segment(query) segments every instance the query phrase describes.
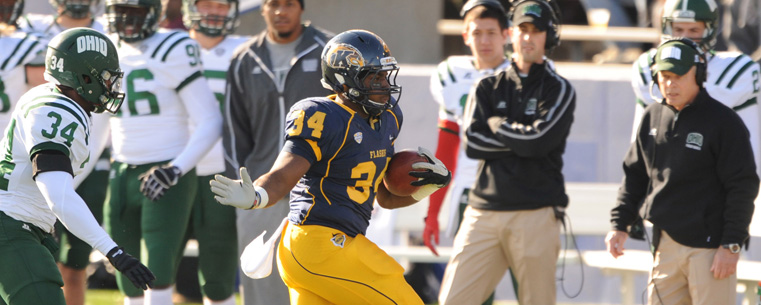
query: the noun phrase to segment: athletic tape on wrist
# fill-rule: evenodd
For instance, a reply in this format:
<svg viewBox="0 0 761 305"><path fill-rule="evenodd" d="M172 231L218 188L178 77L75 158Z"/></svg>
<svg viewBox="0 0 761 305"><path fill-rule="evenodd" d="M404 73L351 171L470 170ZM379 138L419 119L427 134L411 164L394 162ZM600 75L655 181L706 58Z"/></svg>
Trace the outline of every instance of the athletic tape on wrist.
<svg viewBox="0 0 761 305"><path fill-rule="evenodd" d="M259 186L255 185L254 184L254 188L257 194L257 197L258 201L255 201L253 206L250 208L253 209L263 208L267 206L269 199L267 191L263 188Z"/></svg>

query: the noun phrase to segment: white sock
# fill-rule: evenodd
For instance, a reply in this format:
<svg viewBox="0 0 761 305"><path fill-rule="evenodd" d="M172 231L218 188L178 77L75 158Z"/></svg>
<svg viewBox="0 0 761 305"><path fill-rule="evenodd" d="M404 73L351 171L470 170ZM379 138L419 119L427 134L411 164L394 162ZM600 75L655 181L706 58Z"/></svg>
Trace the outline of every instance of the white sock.
<svg viewBox="0 0 761 305"><path fill-rule="evenodd" d="M144 305L144 297L125 297L124 300L124 305Z"/></svg>
<svg viewBox="0 0 761 305"><path fill-rule="evenodd" d="M228 298L224 300L218 301L213 301L206 297L203 298L203 305L236 305L235 300L235 296L233 295Z"/></svg>
<svg viewBox="0 0 761 305"><path fill-rule="evenodd" d="M173 293L173 287L172 286L162 289L150 289L146 290L144 295L145 297L145 305L172 305L173 303L172 299Z"/></svg>

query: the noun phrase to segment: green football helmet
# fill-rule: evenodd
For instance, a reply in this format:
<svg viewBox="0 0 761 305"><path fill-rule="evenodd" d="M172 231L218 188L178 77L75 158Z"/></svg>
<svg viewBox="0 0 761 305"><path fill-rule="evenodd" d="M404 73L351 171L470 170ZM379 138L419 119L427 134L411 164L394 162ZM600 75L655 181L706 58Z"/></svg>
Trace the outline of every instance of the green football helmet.
<svg viewBox="0 0 761 305"><path fill-rule="evenodd" d="M706 27L703 37L698 44L706 51L712 49L716 42L716 37L718 33L719 22L718 5L715 0L667 0L664 5L661 26L663 41L675 38L673 34L672 27L672 22L703 22Z"/></svg>
<svg viewBox="0 0 761 305"><path fill-rule="evenodd" d="M107 0L105 16L109 24L109 31L118 34L121 40L128 42L140 41L153 35L157 30L163 14L161 0Z"/></svg>
<svg viewBox="0 0 761 305"><path fill-rule="evenodd" d="M199 12L197 4L200 0L183 0L182 7L183 22L186 28L190 29L194 29L208 36L213 37L221 36L233 33L238 25L238 17L239 13L238 6L238 0L207 0L230 5L226 15L216 15Z"/></svg>
<svg viewBox="0 0 761 305"><path fill-rule="evenodd" d="M87 101L91 103L94 108L91 112L100 113L107 111L115 114L121 105L125 95L121 90L123 72L120 69L117 51L113 43L106 35L92 29L80 27L64 31L55 36L49 43L45 61L45 79L56 84L72 88Z"/></svg>
<svg viewBox="0 0 761 305"><path fill-rule="evenodd" d="M24 6L24 0L16 0L11 2L9 1L0 3L0 23L4 23L8 25L16 25L17 20L22 14Z"/></svg>
<svg viewBox="0 0 761 305"><path fill-rule="evenodd" d="M56 9L62 6L63 10L62 15L67 15L75 19L81 19L90 18L95 8L99 4L100 0L49 0L50 4Z"/></svg>

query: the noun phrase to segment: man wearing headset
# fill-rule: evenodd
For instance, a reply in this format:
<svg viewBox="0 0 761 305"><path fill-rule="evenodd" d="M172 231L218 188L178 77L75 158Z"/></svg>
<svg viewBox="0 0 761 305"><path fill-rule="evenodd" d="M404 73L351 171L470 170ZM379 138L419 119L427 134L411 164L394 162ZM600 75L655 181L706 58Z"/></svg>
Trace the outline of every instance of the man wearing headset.
<svg viewBox="0 0 761 305"><path fill-rule="evenodd" d="M465 146L467 157L480 160L476 180L470 192L462 222L454 240L453 253L445 273L439 298L440 304L481 304L495 288L509 267L517 280L519 303L524 304L554 304L556 300L555 267L560 248L559 232L562 210L568 203L562 172L562 158L573 117L575 105L575 93L571 84L552 69L545 56L558 42L558 18L549 2L538 0L526 0L516 4L511 12L512 25L509 29L513 50L510 66L498 74L486 77L479 81L469 96L464 110Z"/></svg>
<svg viewBox="0 0 761 305"><path fill-rule="evenodd" d="M703 87L711 97L737 112L749 130L751 144L755 153L755 164L761 163L761 96L761 71L758 64L749 56L738 52L714 52L720 25L717 0L669 0L664 3L661 21L661 42L676 37L686 37L698 44L702 51L706 52L706 81ZM632 133L632 141L636 136L636 132L644 110L649 105L658 102L662 97L659 91L653 89L655 80L651 76L650 69L655 47L641 55L633 64L631 83L637 98ZM761 168L757 168L757 174L761 175Z"/></svg>
<svg viewBox="0 0 761 305"><path fill-rule="evenodd" d="M607 250L616 258L624 254L627 227L634 223L641 205L645 205L645 219L653 223L654 264L648 287L649 304L735 304L736 268L741 248L749 239L748 228L752 217L759 184L748 130L736 112L711 97L703 85L706 77L706 60L699 46L690 40L683 38L664 42L656 49L652 71L663 99L645 108L635 139L624 160L624 177L615 208L611 212L613 228L606 237Z"/></svg>

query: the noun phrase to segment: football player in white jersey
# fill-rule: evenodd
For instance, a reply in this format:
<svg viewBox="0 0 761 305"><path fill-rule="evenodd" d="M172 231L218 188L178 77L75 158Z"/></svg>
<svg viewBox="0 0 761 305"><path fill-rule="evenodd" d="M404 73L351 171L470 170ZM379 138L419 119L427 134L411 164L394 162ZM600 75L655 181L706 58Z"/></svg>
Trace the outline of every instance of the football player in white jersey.
<svg viewBox="0 0 761 305"><path fill-rule="evenodd" d="M211 149L196 166L196 173L198 177L198 193L195 198L187 237L194 237L198 242L199 252L198 257L199 261L198 266L199 283L203 298L204 304L214 304L235 305L235 299L233 294L238 267L237 248L236 212L234 207L218 204L208 186L214 175L223 173L225 169L224 153L220 136ZM234 50L242 43L248 40L248 37L229 35L237 28L238 18L238 0L184 0L182 8L184 26L189 29L189 35L199 43L205 76L210 88L215 94L220 110L223 105L226 83L226 75Z"/></svg>
<svg viewBox="0 0 761 305"><path fill-rule="evenodd" d="M761 174L761 138L761 107L758 103L760 95L759 66L747 55L737 52L717 52L712 50L719 30L718 13L718 4L716 0L667 0L663 7L661 37L664 41L674 37L685 37L697 42L706 53L707 65L707 79L704 87L711 97L736 111L749 130L757 168L757 173ZM654 48L641 55L633 65L632 85L637 99L632 134L632 140L636 134L645 107L662 99L661 93L654 84L650 68L653 62Z"/></svg>
<svg viewBox="0 0 761 305"><path fill-rule="evenodd" d="M22 94L32 87L44 83L43 77L44 65L33 65L32 61L39 55L43 57L46 44L36 35L24 32L17 28L17 21L23 12L24 0L0 0L0 47L0 84L0 130L4 129L10 119L10 115L16 102Z"/></svg>
<svg viewBox="0 0 761 305"><path fill-rule="evenodd" d="M74 190L73 177L81 173L86 163L90 162L89 143L92 113L117 112L125 95L120 91L122 74L115 47L105 35L86 28L75 28L61 33L50 42L45 61L45 78L49 83L34 88L22 96L15 108L1 144L4 155L0 167L0 229L0 304L65 304L61 287L63 283L54 259L57 245L51 234L57 217L72 232L106 255L112 265L129 279L137 289L145 289L152 286L153 274L135 258L129 255L111 239L96 221L83 201Z"/></svg>
<svg viewBox="0 0 761 305"><path fill-rule="evenodd" d="M36 14L27 14L19 20L20 27L25 31L37 33L47 40L67 29L78 27L88 27L104 34L106 29L105 20L94 17L100 3L100 0L49 0L50 3L56 11L56 15ZM108 140L108 114L97 114L92 116L94 127L90 147L93 160L82 174L75 179L78 194L84 199L97 221L102 222L103 207L108 183L109 157L109 152L106 148ZM64 281L64 294L68 305L84 305L87 282L86 268L89 264L89 258L92 248L85 242L73 235L58 221L56 227L56 235L61 246L59 255L55 255ZM30 62L34 65L44 63L44 53Z"/></svg>
<svg viewBox="0 0 761 305"><path fill-rule="evenodd" d="M475 179L478 160L469 159L459 144L462 133L463 109L469 93L473 86L481 77L490 75L509 66L510 62L506 56L505 47L507 40L507 17L501 4L495 0L471 0L466 3L461 12L464 21L463 38L466 45L470 48L472 55L451 56L439 64L431 79L430 90L436 102L440 105L438 125L439 133L436 157L443 161L448 168L454 168L449 201L451 209L446 233L453 237L459 225L459 215L467 203L467 193ZM446 193L446 187L431 195L424 233L424 243L437 255L435 247L431 239L438 245L439 239L438 214Z"/></svg>
<svg viewBox="0 0 761 305"><path fill-rule="evenodd" d="M76 27L89 27L105 34L106 25L104 20L100 18L95 18L96 11L100 1L98 0L49 0L51 4L56 11L56 15L40 14L25 14L19 21L19 27L26 31L40 33L45 37L49 39L64 30Z"/></svg>
<svg viewBox="0 0 761 305"><path fill-rule="evenodd" d="M160 0L106 0L106 14L112 39L117 42L120 59L124 71L125 105L110 121L113 151L109 194L104 211L105 225L116 241L122 242L127 250L141 253L141 260L147 264L157 277L155 288L145 291L145 303L157 305L171 304L177 266L182 256L184 236L189 222L192 205L197 193L197 178L194 168L200 159L210 150L221 134L222 119L217 102L204 77L199 45L183 31L158 29L162 8ZM119 276L116 281L125 298L125 304L142 303L144 293L125 284L125 277Z"/></svg>
<svg viewBox="0 0 761 305"><path fill-rule="evenodd" d="M471 88L481 77L490 75L509 66L510 60L506 57L505 46L508 40L507 18L503 6L497 0L471 0L466 3L459 14L464 18L463 39L473 55L451 56L439 64L431 78L430 90L436 102L440 105L438 124L439 132L437 146L435 155L449 168L454 169L452 183L431 195L423 233L424 244L437 256L436 246L439 242L439 229L438 216L444 200L448 194L449 209L446 235L453 237L458 229L462 214L467 204L468 193L475 180L478 161L467 157L463 148L458 144L466 128L461 128L463 121L463 109ZM492 304L494 294L483 304Z"/></svg>

